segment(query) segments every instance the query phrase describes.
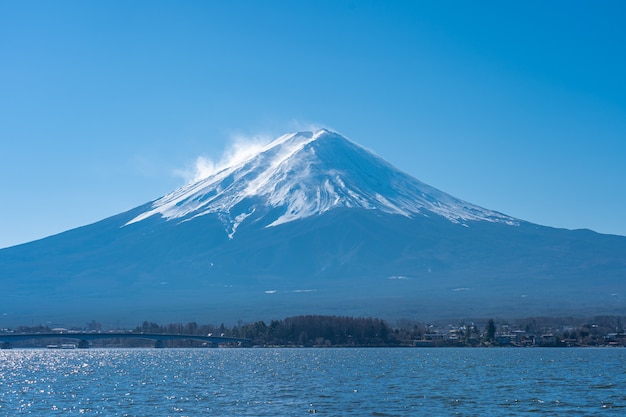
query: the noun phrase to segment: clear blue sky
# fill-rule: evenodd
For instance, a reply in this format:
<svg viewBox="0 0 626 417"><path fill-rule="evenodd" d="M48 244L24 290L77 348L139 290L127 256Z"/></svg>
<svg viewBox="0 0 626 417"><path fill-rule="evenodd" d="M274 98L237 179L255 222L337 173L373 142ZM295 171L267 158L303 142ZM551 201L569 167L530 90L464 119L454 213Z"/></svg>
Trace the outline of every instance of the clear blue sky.
<svg viewBox="0 0 626 417"><path fill-rule="evenodd" d="M371 150L418 179L467 201L539 224L626 235L626 2L622 1L444 1L245 1L0 1L0 247L22 243L100 220L161 196L186 182L177 172L189 169L199 155L218 159L234 136L277 135L312 125L332 128Z"/></svg>

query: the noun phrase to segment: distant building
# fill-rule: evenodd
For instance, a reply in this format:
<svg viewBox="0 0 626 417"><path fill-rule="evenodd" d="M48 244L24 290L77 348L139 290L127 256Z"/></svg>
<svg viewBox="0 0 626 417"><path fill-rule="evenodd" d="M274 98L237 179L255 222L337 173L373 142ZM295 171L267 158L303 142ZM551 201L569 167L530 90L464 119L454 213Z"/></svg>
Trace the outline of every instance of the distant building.
<svg viewBox="0 0 626 417"><path fill-rule="evenodd" d="M101 327L101 323L97 322L94 320L90 321L92 322L87 323L87 330L91 332L100 331L101 331L102 325Z"/></svg>

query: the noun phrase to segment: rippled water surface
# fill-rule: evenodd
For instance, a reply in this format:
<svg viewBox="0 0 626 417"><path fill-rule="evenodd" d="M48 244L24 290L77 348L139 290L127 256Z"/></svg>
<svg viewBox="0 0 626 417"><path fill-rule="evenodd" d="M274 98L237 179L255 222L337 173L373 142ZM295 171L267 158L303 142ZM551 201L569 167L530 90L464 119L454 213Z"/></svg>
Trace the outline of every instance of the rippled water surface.
<svg viewBox="0 0 626 417"><path fill-rule="evenodd" d="M45 416L76 414L114 416L295 416L315 413L339 416L360 416L459 415L466 416L537 415L626 416L626 349L467 349L204 349L18 350L0 351L0 416L32 415Z"/></svg>

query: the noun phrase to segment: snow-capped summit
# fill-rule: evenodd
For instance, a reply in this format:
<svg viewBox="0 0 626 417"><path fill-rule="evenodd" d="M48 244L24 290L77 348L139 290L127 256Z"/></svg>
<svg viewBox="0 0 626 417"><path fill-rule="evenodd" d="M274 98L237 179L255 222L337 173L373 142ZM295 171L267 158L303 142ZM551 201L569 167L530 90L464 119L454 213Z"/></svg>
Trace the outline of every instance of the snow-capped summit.
<svg viewBox="0 0 626 417"><path fill-rule="evenodd" d="M375 210L407 217L439 215L452 222L464 224L468 221L483 221L518 224L516 219L460 200L423 183L397 169L376 155L336 133L324 129L314 132L300 132L283 135L267 145L246 160L230 165L204 179L189 184L155 201L150 209L137 216L126 224L136 223L157 214L168 220L186 221L208 214L219 214L231 239L239 226L250 215L262 216L265 226L270 227L316 215L341 207Z"/></svg>

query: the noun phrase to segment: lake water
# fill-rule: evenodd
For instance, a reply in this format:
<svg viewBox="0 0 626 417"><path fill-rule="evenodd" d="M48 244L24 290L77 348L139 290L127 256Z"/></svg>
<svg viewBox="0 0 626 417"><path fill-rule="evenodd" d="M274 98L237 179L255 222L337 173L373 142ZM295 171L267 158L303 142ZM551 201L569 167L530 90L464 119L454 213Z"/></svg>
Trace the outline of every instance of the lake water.
<svg viewBox="0 0 626 417"><path fill-rule="evenodd" d="M626 349L545 349L539 348L509 349L419 349L109 349L75 350L0 350L0 416L32 415L36 416L75 415L132 416L303 416L315 413L332 416L491 416L514 415L589 416L626 416Z"/></svg>

